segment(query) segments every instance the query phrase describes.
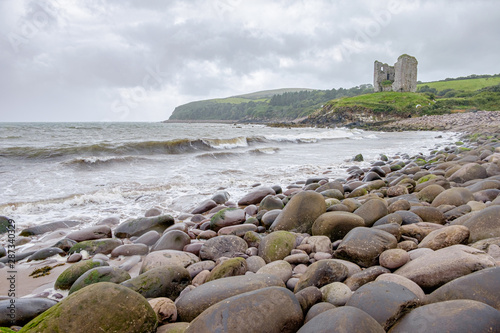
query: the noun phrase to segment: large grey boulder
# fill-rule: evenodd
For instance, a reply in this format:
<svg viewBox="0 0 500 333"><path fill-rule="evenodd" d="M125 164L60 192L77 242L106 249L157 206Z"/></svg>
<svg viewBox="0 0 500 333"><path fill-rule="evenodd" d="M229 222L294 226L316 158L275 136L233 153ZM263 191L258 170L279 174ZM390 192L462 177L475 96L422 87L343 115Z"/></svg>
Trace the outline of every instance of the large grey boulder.
<svg viewBox="0 0 500 333"><path fill-rule="evenodd" d="M305 325L303 325L297 333L327 333L331 332L342 333L384 333L385 331L379 323L375 319L365 312L355 307L348 306L344 306L322 312L308 321Z"/></svg>
<svg viewBox="0 0 500 333"><path fill-rule="evenodd" d="M322 214L326 212L326 207L325 198L319 193L311 191L303 191L294 195L274 221L270 228L272 230L282 230L291 231L299 233L311 233L311 228L316 219Z"/></svg>
<svg viewBox="0 0 500 333"><path fill-rule="evenodd" d="M251 291L273 286L285 287L283 281L278 277L272 275L258 274L253 275L237 276L219 279L205 283L187 293L182 295L176 302L179 321L183 321L190 322L206 309L215 304L230 297Z"/></svg>
<svg viewBox="0 0 500 333"><path fill-rule="evenodd" d="M114 231L115 237L122 238L129 238L133 236L140 236L152 230L162 233L164 232L166 228L167 228L175 223L175 221L173 217L169 215L160 215L162 216L147 217L143 217L135 219L131 219L124 222L117 226Z"/></svg>
<svg viewBox="0 0 500 333"><path fill-rule="evenodd" d="M407 278L413 281L425 290L436 288L452 280L479 270L495 266L496 262L493 258L482 251L463 245L454 245L424 255L412 260L405 265L394 272Z"/></svg>
<svg viewBox="0 0 500 333"><path fill-rule="evenodd" d="M158 267L165 266L170 266L175 265L183 267L186 267L192 264L199 262L200 258L192 253L174 250L162 250L160 251L156 251L149 254L144 258L141 268L140 272L143 273L147 271Z"/></svg>
<svg viewBox="0 0 500 333"><path fill-rule="evenodd" d="M364 227L365 223L364 219L358 215L349 212L339 211L335 211L331 212L327 212L319 216L315 221L312 227L312 235L321 235L328 236L332 242L343 238L348 232L357 227Z"/></svg>
<svg viewBox="0 0 500 333"><path fill-rule="evenodd" d="M221 302L215 304L210 307L193 320L184 333L217 332L266 332L271 333L288 332L292 333L297 331L303 323L303 311L297 299L293 293L287 289L282 287L270 287L262 289L248 292L228 298Z"/></svg>

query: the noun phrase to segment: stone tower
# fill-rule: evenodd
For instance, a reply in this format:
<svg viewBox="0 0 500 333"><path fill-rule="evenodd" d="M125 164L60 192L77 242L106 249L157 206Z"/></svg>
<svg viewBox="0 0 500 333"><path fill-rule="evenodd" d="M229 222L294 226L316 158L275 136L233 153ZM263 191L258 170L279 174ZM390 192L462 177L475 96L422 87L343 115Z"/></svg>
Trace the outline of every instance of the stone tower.
<svg viewBox="0 0 500 333"><path fill-rule="evenodd" d="M417 67L418 63L415 57L410 56L406 54L402 54L398 59L394 66L389 66L388 64L384 64L378 61L375 61L374 66L374 91L377 92L385 91L406 92L416 92L417 80Z"/></svg>

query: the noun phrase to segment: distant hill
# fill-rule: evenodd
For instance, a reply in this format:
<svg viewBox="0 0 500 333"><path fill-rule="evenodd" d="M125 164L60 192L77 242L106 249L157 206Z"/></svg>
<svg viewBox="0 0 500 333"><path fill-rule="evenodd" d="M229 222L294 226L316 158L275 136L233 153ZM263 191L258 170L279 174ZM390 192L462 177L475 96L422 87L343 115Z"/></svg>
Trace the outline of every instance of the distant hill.
<svg viewBox="0 0 500 333"><path fill-rule="evenodd" d="M286 122L309 117L305 122L321 118L326 121L325 114L334 115L337 110L342 110L342 114L347 115L351 112L358 113L362 110L367 110L367 115L373 119L414 115L437 114L476 109L489 110L500 110L500 74L495 75L474 75L458 78L448 78L441 81L418 83L416 93L373 93L373 87L370 83L347 89L316 90L307 88L287 88L262 91L225 98L197 101L189 103L176 107L168 121L229 121L252 122ZM354 117L352 122L356 124L360 120Z"/></svg>
<svg viewBox="0 0 500 333"><path fill-rule="evenodd" d="M176 107L168 121L191 120L229 120L254 122L285 121L289 121L300 117L304 117L319 109L328 101L339 97L352 96L373 92L373 88L371 84L345 89L317 90L305 88L290 88L269 90L225 98L198 101L189 103Z"/></svg>

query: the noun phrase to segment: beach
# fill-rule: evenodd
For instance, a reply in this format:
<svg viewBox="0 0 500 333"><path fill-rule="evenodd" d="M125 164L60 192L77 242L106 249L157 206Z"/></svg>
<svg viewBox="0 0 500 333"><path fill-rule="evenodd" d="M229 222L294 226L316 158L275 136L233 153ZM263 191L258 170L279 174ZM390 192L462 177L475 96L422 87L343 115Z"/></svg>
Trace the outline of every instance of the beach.
<svg viewBox="0 0 500 333"><path fill-rule="evenodd" d="M3 197L1 226L5 226L1 245L6 249L1 270L14 279L0 281L0 325L24 332L244 332L320 332L334 326L346 332L498 331L500 324L500 300L497 293L500 279L500 150L500 116L495 112L475 112L404 119L370 131L343 129L269 129L261 125L233 124L190 124L193 135L166 136L181 124L163 124L147 127L89 125L81 131L67 127L51 130L86 134L71 146L62 135L56 150L41 138L37 147L17 145L2 151L4 173L17 177ZM53 182L37 182L37 174L48 177ZM19 193L23 177L20 167L29 181ZM9 249L19 257L9 263ZM16 304L15 311L8 309L9 304Z"/></svg>

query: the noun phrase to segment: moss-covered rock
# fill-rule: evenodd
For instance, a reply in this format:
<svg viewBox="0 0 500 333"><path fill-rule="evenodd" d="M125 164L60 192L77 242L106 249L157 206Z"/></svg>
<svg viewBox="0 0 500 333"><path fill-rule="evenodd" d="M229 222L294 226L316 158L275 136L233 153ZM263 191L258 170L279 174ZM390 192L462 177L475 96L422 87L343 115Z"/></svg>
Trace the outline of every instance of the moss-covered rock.
<svg viewBox="0 0 500 333"><path fill-rule="evenodd" d="M175 265L163 266L152 269L120 284L131 289L147 298L166 297L175 300L179 295L181 291L191 283L191 278L189 272L184 267Z"/></svg>
<svg viewBox="0 0 500 333"><path fill-rule="evenodd" d="M123 286L107 282L101 282L86 287L74 293L59 303L43 313L24 326L20 332L26 333L49 332L72 333L105 332L134 333L138 332L151 333L156 332L157 318L155 313L145 298L130 289Z"/></svg>
<svg viewBox="0 0 500 333"><path fill-rule="evenodd" d="M82 275L89 270L96 267L105 266L109 266L107 262L99 259L91 259L76 263L71 266L61 273L57 279L54 286L55 289L61 289L63 290L70 289L74 282Z"/></svg>
<svg viewBox="0 0 500 333"><path fill-rule="evenodd" d="M225 208L216 213L210 220L210 229L217 231L224 227L229 226L236 225L240 224L244 222L246 218L246 214L244 210L236 208Z"/></svg>
<svg viewBox="0 0 500 333"><path fill-rule="evenodd" d="M120 283L130 279L130 274L126 271L117 267L107 266L103 266L90 269L82 275L74 282L69 291L69 295L89 285L100 282Z"/></svg>
<svg viewBox="0 0 500 333"><path fill-rule="evenodd" d="M239 258L233 258L226 260L220 264L214 267L210 274L207 278L205 282L207 282L222 278L241 275L245 274L247 270L247 266L245 258L237 257Z"/></svg>
<svg viewBox="0 0 500 333"><path fill-rule="evenodd" d="M276 231L264 237L261 241L259 245L259 255L268 263L277 260L281 260L290 254L291 250L295 247L295 241L296 237L292 233L285 231Z"/></svg>
<svg viewBox="0 0 500 333"><path fill-rule="evenodd" d="M108 239L91 240L80 242L71 247L68 254L77 253L83 251L87 251L91 255L99 253L106 254L110 254L113 249L123 244L121 240L112 238Z"/></svg>

